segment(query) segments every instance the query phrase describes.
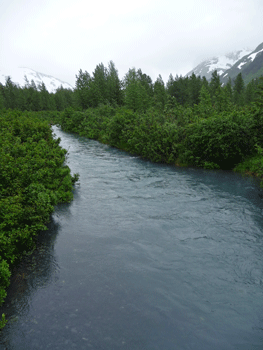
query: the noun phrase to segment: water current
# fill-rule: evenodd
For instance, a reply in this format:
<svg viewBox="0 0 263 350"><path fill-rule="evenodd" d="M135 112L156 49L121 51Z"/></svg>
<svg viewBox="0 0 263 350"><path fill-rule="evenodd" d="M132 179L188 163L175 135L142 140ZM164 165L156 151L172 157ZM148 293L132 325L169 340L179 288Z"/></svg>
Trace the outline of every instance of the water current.
<svg viewBox="0 0 263 350"><path fill-rule="evenodd" d="M10 350L52 349L139 350L211 350L263 350L263 198L258 182L231 172L182 168L152 163L91 140L66 133L55 127L55 134L62 139L61 145L69 151L68 164L73 171L80 173L80 181L75 185L74 200L69 204L59 205L54 213L48 230L40 234L38 248L33 255L25 258L14 273L6 301L1 310L7 315L9 322L0 335L0 348Z"/></svg>

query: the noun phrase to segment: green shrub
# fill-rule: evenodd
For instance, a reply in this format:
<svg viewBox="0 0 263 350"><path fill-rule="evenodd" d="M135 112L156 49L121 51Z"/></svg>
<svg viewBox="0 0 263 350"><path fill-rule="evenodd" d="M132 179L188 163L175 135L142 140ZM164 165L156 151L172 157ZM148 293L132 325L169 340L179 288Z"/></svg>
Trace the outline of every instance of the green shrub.
<svg viewBox="0 0 263 350"><path fill-rule="evenodd" d="M52 131L47 121L41 121L36 113L9 111L0 115L0 137L1 141L0 146L0 260L0 305L6 296L6 289L9 283L11 267L20 259L24 252L32 250L35 246L37 232L44 230L56 203L70 201L73 197L72 186L78 179L78 175L71 176L69 167L65 165L65 156L67 152L59 146L59 140L53 140Z"/></svg>

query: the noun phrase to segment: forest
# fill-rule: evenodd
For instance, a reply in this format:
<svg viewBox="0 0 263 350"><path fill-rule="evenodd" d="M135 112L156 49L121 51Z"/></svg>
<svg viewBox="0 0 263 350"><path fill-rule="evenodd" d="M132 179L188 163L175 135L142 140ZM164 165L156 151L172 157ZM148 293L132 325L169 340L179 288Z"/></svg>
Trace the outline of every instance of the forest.
<svg viewBox="0 0 263 350"><path fill-rule="evenodd" d="M2 111L10 109L15 110L36 112L50 122L59 124L64 129L114 146L156 162L203 167L209 169L231 169L252 174L262 178L262 130L263 78L255 79L245 85L241 72L234 81L229 80L227 84L222 85L217 71L213 71L211 80L193 74L189 77L170 76L165 85L160 74L155 82L140 69L130 68L121 81L114 63L110 61L107 67L100 63L91 74L80 69L76 77L75 90L59 88L55 93L49 93L43 83L37 87L32 80L30 84L25 77L25 87L16 86L8 76L5 85L0 85L0 107Z"/></svg>
<svg viewBox="0 0 263 350"><path fill-rule="evenodd" d="M72 187L78 178L77 174L72 176L69 169L65 164L66 151L59 146L59 140L53 140L51 124L58 124L64 130L94 139L150 160L180 166L195 166L210 169L222 169L233 170L263 178L263 77L253 80L246 85L240 73L232 83L230 79L226 85L222 85L217 71L213 72L211 81L193 74L189 77L170 76L166 85L160 75L155 82L139 69L131 68L121 81L114 64L111 60L106 68L102 63L97 65L93 74L80 70L76 76L76 82L74 90L60 88L54 93L49 93L43 83L39 86L26 80L24 87L16 86L8 76L5 85L0 84L0 249L0 305L4 300L13 267L23 255L35 248L37 233L45 228L55 205L72 199ZM0 326L5 324L4 315Z"/></svg>
<svg viewBox="0 0 263 350"><path fill-rule="evenodd" d="M234 81L229 80L225 86L221 85L220 78L217 71L213 71L210 83L205 77L196 76L193 74L189 77L176 76L170 75L166 85L163 81L162 77L159 75L154 83L151 77L141 71L141 69L136 70L135 68L129 69L123 79L119 78L117 69L111 60L106 68L102 63L97 65L92 75L86 71L79 70L76 76L75 90L65 89L62 87L58 88L55 93L49 93L44 83L37 86L33 80L30 83L25 76L25 85L21 87L12 82L11 77L7 77L5 85L0 83L0 109L17 109L23 111L62 111L69 107L77 111L83 111L89 108L96 108L103 104L110 105L113 107L118 107L122 106L137 112L144 112L150 108L158 109L159 113L164 111L166 107L172 104L177 104L186 108L193 108L201 103L208 102L218 111L226 110L231 105L242 107L249 105L255 101L257 88L260 82L260 79L251 80L246 86L240 72ZM205 95L210 95L209 101L204 101Z"/></svg>

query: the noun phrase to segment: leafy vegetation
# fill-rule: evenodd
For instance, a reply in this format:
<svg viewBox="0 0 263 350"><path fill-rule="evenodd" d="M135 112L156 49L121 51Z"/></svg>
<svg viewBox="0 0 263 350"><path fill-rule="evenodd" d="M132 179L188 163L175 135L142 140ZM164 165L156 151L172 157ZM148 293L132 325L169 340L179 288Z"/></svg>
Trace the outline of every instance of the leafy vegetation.
<svg viewBox="0 0 263 350"><path fill-rule="evenodd" d="M7 321L5 317L5 314L2 314L2 317L0 321L0 330L6 325Z"/></svg>
<svg viewBox="0 0 263 350"><path fill-rule="evenodd" d="M62 129L103 142L154 161L172 164L197 166L209 169L232 169L263 178L263 78L252 80L246 86L240 73L234 81L222 86L217 71L213 72L211 81L196 76L186 77L170 76L166 87L160 74L155 82L139 69L131 68L122 80L119 79L114 63L110 62L107 68L102 63L97 66L92 74L80 70L76 78L76 86L74 91L59 88L54 95L47 91L44 84L37 87L34 82L26 82L24 87L17 86L8 78L5 86L0 84L0 224L0 304L4 301L10 278L11 268L25 252L34 248L37 232L43 229L57 203L72 200L72 186L77 179L77 175L71 176L69 168L64 165L66 152L59 145L59 140L54 140L48 123L60 124ZM0 327L6 322L3 316Z"/></svg>
<svg viewBox="0 0 263 350"><path fill-rule="evenodd" d="M9 110L0 114L0 190L0 304L4 301L11 274L11 269L19 260L24 253L34 249L38 232L45 229L55 205L61 202L68 202L73 198L72 189L73 184L77 181L78 175L71 176L69 167L65 165L65 156L67 152L59 146L60 139L55 140L52 136L52 131L47 122L40 120L40 116L32 113Z"/></svg>
<svg viewBox="0 0 263 350"><path fill-rule="evenodd" d="M215 168L232 169L239 163L250 157L254 157L256 150L255 145L262 146L262 140L259 133L262 128L262 101L258 102L262 92L262 79L254 79L246 86L240 73L233 82L229 79L226 85L222 86L217 71L214 71L210 82L203 78L193 75L189 77L174 77L170 75L166 87L160 74L154 83L149 76L139 69L131 68L121 81L114 63L110 61L107 68L101 63L97 66L92 74L80 70L76 78L76 86L74 91L59 88L55 94L49 94L43 83L38 88L32 80L30 84L26 79L24 88L17 86L8 78L5 86L0 86L0 107L3 111L7 108L45 112L49 121L60 123L64 130L74 132L112 145L155 161L199 166L207 168Z"/></svg>
<svg viewBox="0 0 263 350"><path fill-rule="evenodd" d="M107 104L101 105L96 108L89 108L84 111L77 111L71 108L64 111L58 121L63 129L86 136L139 155L156 162L160 162L198 166L210 169L234 169L248 173L253 162L253 168L250 172L262 178L262 155L258 153L263 141L262 127L263 123L263 78L249 87L250 93L253 89L253 99L246 97L244 83L241 75L237 77L233 90L230 83L226 87L221 87L218 75L214 72L210 83L192 76L189 80L193 83L190 92L186 89L181 95L181 103L178 103L178 86L186 86L186 80L180 78L176 82L170 75L170 82L166 90L160 76L154 86L158 86L159 95L157 99L151 86L149 77L144 76L144 86L140 81L140 75L134 69L129 71L126 77L126 84L132 80L130 90L124 89L124 98L130 100L118 107ZM172 96L167 93L168 88L176 96ZM144 102L148 97L148 103ZM188 102L186 91L188 91Z"/></svg>

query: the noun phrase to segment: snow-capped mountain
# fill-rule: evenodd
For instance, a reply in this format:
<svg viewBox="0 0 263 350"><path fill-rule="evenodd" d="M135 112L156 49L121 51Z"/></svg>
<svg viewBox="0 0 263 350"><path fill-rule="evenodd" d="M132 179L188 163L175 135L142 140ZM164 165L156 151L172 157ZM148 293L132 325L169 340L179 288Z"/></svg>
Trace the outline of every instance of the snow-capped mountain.
<svg viewBox="0 0 263 350"><path fill-rule="evenodd" d="M7 70L0 69L0 81L4 86L6 82L6 78L10 75L12 82L22 87L26 85L25 76L30 84L33 79L37 87L39 85L43 82L45 85L47 90L51 93L51 92L55 92L57 88L60 88L61 86L66 89L74 89L71 85L52 76L35 71L29 68L22 67L16 68L15 68L10 71L5 71Z"/></svg>
<svg viewBox="0 0 263 350"><path fill-rule="evenodd" d="M263 75L263 43L261 43L255 50L244 56L235 63L231 68L227 70L221 75L221 79L222 83L227 83L228 79L230 78L233 80L240 73L241 73L245 83L247 83L253 79Z"/></svg>
<svg viewBox="0 0 263 350"><path fill-rule="evenodd" d="M214 57L206 60L202 62L192 70L188 73L187 72L186 76L191 76L193 72L196 76L201 76L201 77L205 76L207 80L210 80L212 75L213 71L217 70L218 75L222 75L225 71L229 69L238 61L243 57L251 53L251 49L244 49L237 51L224 55L218 57Z"/></svg>

